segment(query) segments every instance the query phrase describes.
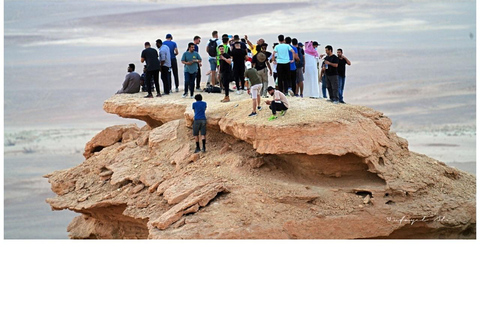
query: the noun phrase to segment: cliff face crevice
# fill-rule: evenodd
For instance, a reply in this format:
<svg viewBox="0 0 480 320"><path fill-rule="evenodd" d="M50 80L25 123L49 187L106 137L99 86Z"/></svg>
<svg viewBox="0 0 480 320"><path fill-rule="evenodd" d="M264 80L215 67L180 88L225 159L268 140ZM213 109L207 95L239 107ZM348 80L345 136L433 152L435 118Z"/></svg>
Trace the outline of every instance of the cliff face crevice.
<svg viewBox="0 0 480 320"><path fill-rule="evenodd" d="M408 142L390 131L391 121L381 113L366 107L334 104L312 99L291 99L291 106L286 116L271 122L267 121L268 113L263 110L253 119L246 116L251 108L251 100L236 96L231 103L223 104L216 102L217 95L206 95L208 125L206 153L193 154L194 146L191 130L193 119L191 100L174 98L144 99L139 95L116 95L105 102L104 109L121 116L139 119L146 116L155 120L140 128L134 125L108 127L91 139L85 147L85 161L74 168L54 172L46 176L57 196L47 200L53 210L69 209L82 214L67 227L71 238L148 238L152 239L241 238L312 238L475 238L475 177L427 157L408 151Z"/></svg>

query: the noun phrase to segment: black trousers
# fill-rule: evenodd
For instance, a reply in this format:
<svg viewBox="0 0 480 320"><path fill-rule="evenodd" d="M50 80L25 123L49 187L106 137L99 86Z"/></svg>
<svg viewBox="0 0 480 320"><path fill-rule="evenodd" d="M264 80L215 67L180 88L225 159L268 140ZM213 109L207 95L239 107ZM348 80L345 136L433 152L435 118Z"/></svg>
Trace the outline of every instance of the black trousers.
<svg viewBox="0 0 480 320"><path fill-rule="evenodd" d="M165 66L162 66L161 69L161 77L165 94L169 94L170 92L171 83L170 68Z"/></svg>
<svg viewBox="0 0 480 320"><path fill-rule="evenodd" d="M290 70L290 65L291 64L288 63L284 64L277 64L278 85L278 88L282 93L287 94Z"/></svg>
<svg viewBox="0 0 480 320"><path fill-rule="evenodd" d="M233 68L234 76L234 82L235 80L237 90L244 90L245 88L245 75L244 77L245 71L245 65L241 63L239 64L241 65L236 64L235 63Z"/></svg>
<svg viewBox="0 0 480 320"><path fill-rule="evenodd" d="M289 84L289 88L293 88L292 89L295 94L296 90L296 70L290 70L290 75L289 73L290 79Z"/></svg>
<svg viewBox="0 0 480 320"><path fill-rule="evenodd" d="M338 90L338 75L328 76L327 74L326 78L327 82L327 87L329 94L330 100L335 101L339 101Z"/></svg>
<svg viewBox="0 0 480 320"><path fill-rule="evenodd" d="M147 71L146 75L147 87L148 94L150 95L152 94L151 81L152 77L153 77L157 93L158 94L160 94L159 75L159 71L161 70L155 70L151 71Z"/></svg>
<svg viewBox="0 0 480 320"><path fill-rule="evenodd" d="M199 89L200 89L201 75L201 69L199 65L198 68L196 80L196 88Z"/></svg>
<svg viewBox="0 0 480 320"><path fill-rule="evenodd" d="M280 102L273 101L272 102L269 107L272 111L272 114L275 115L276 115L276 112L279 111L287 110L288 109L284 104L283 102L279 101Z"/></svg>
<svg viewBox="0 0 480 320"><path fill-rule="evenodd" d="M225 91L225 96L229 97L229 86L231 75L228 71L227 73L223 73L221 74L221 78L223 86L223 88Z"/></svg>
<svg viewBox="0 0 480 320"><path fill-rule="evenodd" d="M178 69L177 60L176 58L172 58L171 61L171 70L174 77L175 84L175 88L178 88L179 86L179 82ZM170 88L170 92L172 87L172 83L171 81Z"/></svg>

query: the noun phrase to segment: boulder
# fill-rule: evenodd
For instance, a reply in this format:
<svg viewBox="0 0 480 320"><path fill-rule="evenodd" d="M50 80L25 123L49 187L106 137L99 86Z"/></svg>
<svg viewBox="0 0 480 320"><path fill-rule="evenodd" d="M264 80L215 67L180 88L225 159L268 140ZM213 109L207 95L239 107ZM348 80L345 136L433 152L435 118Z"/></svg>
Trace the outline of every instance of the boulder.
<svg viewBox="0 0 480 320"><path fill-rule="evenodd" d="M70 238L226 239L274 239L459 238L476 238L476 176L447 166L443 163L408 150L408 142L390 131L391 121L381 113L365 106L339 105L316 99L292 99L288 114L268 122L269 111L262 109L257 117L248 117L252 100L239 96L232 97L231 103L220 103L215 95L206 95L207 109L207 152L192 158L195 143L190 129L193 121L190 101L174 98L143 99L140 94L127 97L113 97L105 102L104 109L122 116L146 120L149 125L141 129L125 126L107 128L89 142L86 160L76 167L46 175L57 197L46 199L53 210L71 210L79 213L68 229Z"/></svg>

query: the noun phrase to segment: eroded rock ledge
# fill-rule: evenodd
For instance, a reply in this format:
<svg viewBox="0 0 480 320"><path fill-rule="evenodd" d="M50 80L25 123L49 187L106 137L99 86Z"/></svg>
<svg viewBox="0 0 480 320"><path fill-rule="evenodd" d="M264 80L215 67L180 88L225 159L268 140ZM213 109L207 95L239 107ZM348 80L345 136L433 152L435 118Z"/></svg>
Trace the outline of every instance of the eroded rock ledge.
<svg viewBox="0 0 480 320"><path fill-rule="evenodd" d="M336 105L320 100L291 98L291 107L286 116L271 122L267 121L270 111L262 110L256 118L248 118L252 103L246 95L232 97L232 103L220 104L221 95L203 94L208 106L207 153L193 155L194 143L191 137L192 112L190 99L182 99L178 93L164 98L144 99L139 95L116 95L105 102L103 110L123 117L141 119L148 123L141 129L135 125L110 127L102 131L85 146L85 162L76 167L47 175L57 197L46 200L54 210L68 209L81 213L69 226L70 238L333 238L475 238L476 216L475 177L420 154L409 152L407 141L390 131L391 121L381 113L367 107L348 105Z"/></svg>

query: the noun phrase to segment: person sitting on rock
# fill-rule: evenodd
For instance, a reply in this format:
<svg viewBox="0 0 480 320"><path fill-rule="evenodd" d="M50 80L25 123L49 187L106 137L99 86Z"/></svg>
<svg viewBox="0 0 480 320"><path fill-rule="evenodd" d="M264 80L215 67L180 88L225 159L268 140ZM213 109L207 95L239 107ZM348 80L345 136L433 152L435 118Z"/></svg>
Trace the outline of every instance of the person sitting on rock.
<svg viewBox="0 0 480 320"><path fill-rule="evenodd" d="M195 97L196 102L192 103L192 107L194 111L193 134L195 139L196 145L195 153L201 152L200 151L199 138L199 134L203 135L202 136L202 152L206 152L206 137L205 139L206 131L206 121L207 121L205 113L207 106L206 102L202 101L203 99L202 94L196 94Z"/></svg>
<svg viewBox="0 0 480 320"><path fill-rule="evenodd" d="M132 62L128 67L127 70L128 74L126 76L121 89L117 91L117 94L122 94L126 93L131 94L140 92L140 75L136 72L135 71L135 66Z"/></svg>
<svg viewBox="0 0 480 320"><path fill-rule="evenodd" d="M251 92L253 110L249 116L256 116L257 106L259 111L261 109L260 105L261 99L260 92L262 88L262 81L256 69L251 67L251 62L245 62L247 69L244 74L245 80L247 84L247 93L250 94Z"/></svg>
<svg viewBox="0 0 480 320"><path fill-rule="evenodd" d="M289 106L288 101L286 97L281 91L277 90L276 91L273 87L269 86L267 89L268 93L273 97L274 97L274 100L265 101L267 105L269 105L273 115L267 120L271 121L277 118L276 113L277 111L281 111L280 115L284 116L285 115L287 111Z"/></svg>

